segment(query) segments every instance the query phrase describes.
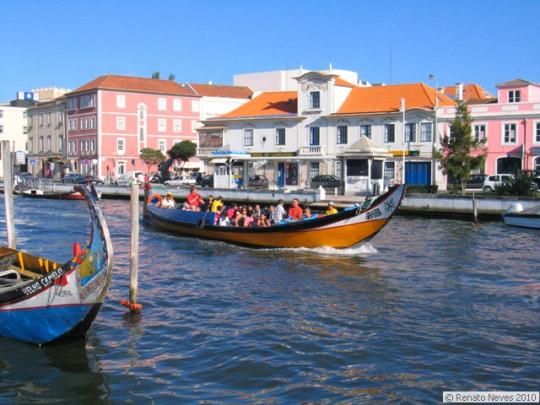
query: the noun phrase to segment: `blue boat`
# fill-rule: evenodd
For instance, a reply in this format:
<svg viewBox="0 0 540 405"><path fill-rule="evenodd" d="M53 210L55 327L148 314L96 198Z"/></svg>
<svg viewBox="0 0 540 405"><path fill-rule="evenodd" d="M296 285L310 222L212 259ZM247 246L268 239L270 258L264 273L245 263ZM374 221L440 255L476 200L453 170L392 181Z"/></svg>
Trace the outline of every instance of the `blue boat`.
<svg viewBox="0 0 540 405"><path fill-rule="evenodd" d="M77 190L86 197L90 215L90 235L87 245L83 250L75 244L73 257L63 264L24 252L0 246L0 336L11 338L36 344L43 344L66 339L84 339L106 296L111 281L113 266L113 254L112 243L105 219L98 205L95 194L85 186L78 186Z"/></svg>

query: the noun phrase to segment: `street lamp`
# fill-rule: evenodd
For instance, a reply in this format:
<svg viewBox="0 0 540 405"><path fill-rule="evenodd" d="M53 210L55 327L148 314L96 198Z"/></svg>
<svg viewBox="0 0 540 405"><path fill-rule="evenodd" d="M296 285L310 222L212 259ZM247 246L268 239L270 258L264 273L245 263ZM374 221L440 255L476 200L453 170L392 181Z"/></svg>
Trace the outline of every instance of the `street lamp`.
<svg viewBox="0 0 540 405"><path fill-rule="evenodd" d="M428 79L435 81L435 104L434 108L435 122L435 126L433 138L432 155L433 160L432 165L432 185L436 184L435 178L436 174L436 162L434 154L436 146L436 142L438 139L438 82L438 78L433 74L429 74Z"/></svg>

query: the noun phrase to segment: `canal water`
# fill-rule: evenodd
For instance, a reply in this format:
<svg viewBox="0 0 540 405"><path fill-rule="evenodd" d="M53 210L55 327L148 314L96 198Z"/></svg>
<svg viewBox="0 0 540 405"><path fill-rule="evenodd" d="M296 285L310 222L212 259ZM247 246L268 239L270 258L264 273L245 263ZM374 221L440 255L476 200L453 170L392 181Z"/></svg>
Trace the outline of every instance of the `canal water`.
<svg viewBox="0 0 540 405"><path fill-rule="evenodd" d="M57 403L281 403L314 402L319 403L385 401L426 403L441 402L443 390L538 390L540 373L540 232L507 227L500 222L487 222L476 228L463 221L396 216L370 244L343 251L324 250L253 250L215 242L186 239L162 234L141 226L140 245L140 301L145 306L141 315L131 317L117 301L128 297L129 261L129 202L106 200L101 202L112 234L115 251L115 271L109 297L93 325L86 343L70 343L41 348L0 338L0 404ZM73 241L85 242L88 222L85 203L19 198L15 200L18 247L61 261L70 256ZM0 237L5 238L5 222L0 221Z"/></svg>

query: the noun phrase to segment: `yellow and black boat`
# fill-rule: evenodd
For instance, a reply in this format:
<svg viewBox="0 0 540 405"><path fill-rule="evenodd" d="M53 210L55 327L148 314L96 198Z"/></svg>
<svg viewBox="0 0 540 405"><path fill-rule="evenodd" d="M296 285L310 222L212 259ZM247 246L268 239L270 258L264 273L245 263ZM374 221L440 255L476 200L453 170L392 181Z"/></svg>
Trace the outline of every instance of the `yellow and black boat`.
<svg viewBox="0 0 540 405"><path fill-rule="evenodd" d="M399 206L404 194L405 185L395 185L382 195L367 200L361 205L355 205L333 215L321 216L298 221L285 222L268 227L247 227L221 226L215 225L215 214L210 212L202 212L161 208L145 199L144 217L147 222L158 230L180 235L216 240L253 247L266 248L314 248L318 247L347 248L369 240L377 234L388 222Z"/></svg>

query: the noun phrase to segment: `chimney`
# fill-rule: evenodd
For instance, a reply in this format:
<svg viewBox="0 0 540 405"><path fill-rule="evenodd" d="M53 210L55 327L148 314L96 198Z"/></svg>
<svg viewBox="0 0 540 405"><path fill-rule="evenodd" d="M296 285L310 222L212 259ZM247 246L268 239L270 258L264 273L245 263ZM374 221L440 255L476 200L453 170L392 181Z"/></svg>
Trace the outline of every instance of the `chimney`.
<svg viewBox="0 0 540 405"><path fill-rule="evenodd" d="M464 84L460 82L458 83L456 83L456 98L460 101L464 100L463 99L464 88Z"/></svg>

